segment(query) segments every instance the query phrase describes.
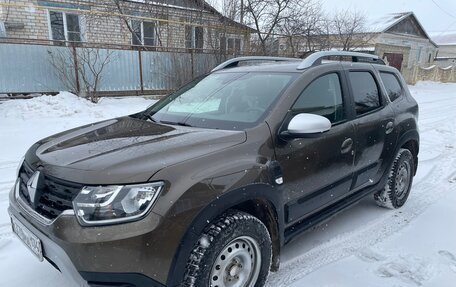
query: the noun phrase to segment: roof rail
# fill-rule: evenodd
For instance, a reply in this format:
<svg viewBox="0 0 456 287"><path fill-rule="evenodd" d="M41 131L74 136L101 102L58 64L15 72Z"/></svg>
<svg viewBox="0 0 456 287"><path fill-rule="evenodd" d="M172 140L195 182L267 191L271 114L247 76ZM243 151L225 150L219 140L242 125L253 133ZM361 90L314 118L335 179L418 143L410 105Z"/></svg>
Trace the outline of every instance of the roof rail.
<svg viewBox="0 0 456 287"><path fill-rule="evenodd" d="M385 62L377 56L375 55L364 53L344 51L319 51L321 52L316 52L310 55L303 60L297 69L300 70L309 68L313 66L321 64L322 58L327 57L335 56L352 57L352 62L360 62L380 64L385 65Z"/></svg>
<svg viewBox="0 0 456 287"><path fill-rule="evenodd" d="M239 66L237 65L241 62L252 61L271 61L275 62L290 61L300 61L300 59L294 58L277 57L261 56L248 56L246 57L240 57L231 59L224 62L213 69L212 72L218 71L224 69Z"/></svg>

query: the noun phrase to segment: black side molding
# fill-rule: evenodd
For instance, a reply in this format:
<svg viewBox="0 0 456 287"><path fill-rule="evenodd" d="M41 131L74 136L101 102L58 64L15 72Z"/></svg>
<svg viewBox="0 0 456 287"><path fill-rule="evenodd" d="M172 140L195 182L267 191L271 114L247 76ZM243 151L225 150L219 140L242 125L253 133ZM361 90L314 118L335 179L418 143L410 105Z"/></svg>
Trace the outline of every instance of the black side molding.
<svg viewBox="0 0 456 287"><path fill-rule="evenodd" d="M79 272L82 277L88 282L89 286L94 287L166 287L166 286L142 274L136 273L122 273L88 272Z"/></svg>

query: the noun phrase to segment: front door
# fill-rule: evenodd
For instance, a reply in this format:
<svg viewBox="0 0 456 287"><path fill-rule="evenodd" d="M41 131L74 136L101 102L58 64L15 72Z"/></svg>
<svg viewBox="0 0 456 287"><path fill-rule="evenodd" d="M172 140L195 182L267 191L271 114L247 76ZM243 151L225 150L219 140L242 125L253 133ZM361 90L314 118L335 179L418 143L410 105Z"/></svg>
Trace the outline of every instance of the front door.
<svg viewBox="0 0 456 287"><path fill-rule="evenodd" d="M320 115L329 119L333 127L328 131L316 137L308 138L298 138L279 141L276 147L277 160L282 168L284 184L282 186L286 204L286 223L291 223L315 212L349 193L352 182L354 151L354 127L347 118L341 83L344 78L339 72L332 72L318 77L305 88L291 108L287 117L288 121L295 115L301 113L311 113Z"/></svg>

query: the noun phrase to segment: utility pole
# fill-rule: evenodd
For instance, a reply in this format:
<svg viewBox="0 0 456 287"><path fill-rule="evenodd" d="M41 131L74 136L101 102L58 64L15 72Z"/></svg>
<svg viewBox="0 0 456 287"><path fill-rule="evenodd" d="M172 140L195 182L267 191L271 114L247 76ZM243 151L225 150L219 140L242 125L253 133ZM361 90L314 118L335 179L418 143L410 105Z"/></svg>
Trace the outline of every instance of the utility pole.
<svg viewBox="0 0 456 287"><path fill-rule="evenodd" d="M243 24L244 24L244 0L240 0L240 6L241 4L240 11L240 23Z"/></svg>

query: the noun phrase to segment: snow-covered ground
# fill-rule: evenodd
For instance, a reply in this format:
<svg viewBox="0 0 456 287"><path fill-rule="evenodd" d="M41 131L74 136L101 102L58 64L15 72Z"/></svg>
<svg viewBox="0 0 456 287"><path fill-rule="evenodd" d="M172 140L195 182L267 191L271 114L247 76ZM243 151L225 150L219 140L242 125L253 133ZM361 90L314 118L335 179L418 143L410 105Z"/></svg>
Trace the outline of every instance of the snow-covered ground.
<svg viewBox="0 0 456 287"><path fill-rule="evenodd" d="M421 146L419 167L409 200L401 210L393 211L379 208L368 198L324 224L302 235L282 251L282 264L279 272L270 275L267 287L288 286L325 286L329 287L362 286L456 286L456 151L456 84L443 84L423 82L409 88L420 105ZM151 100L139 98L115 99L104 99L97 105L91 104L64 93L57 97L44 97L6 102L0 105L0 286L74 287L48 263L39 263L12 233L6 209L8 205L8 193L13 183L16 169L19 160L29 146L39 139L51 134L80 125L138 111L151 104Z"/></svg>

